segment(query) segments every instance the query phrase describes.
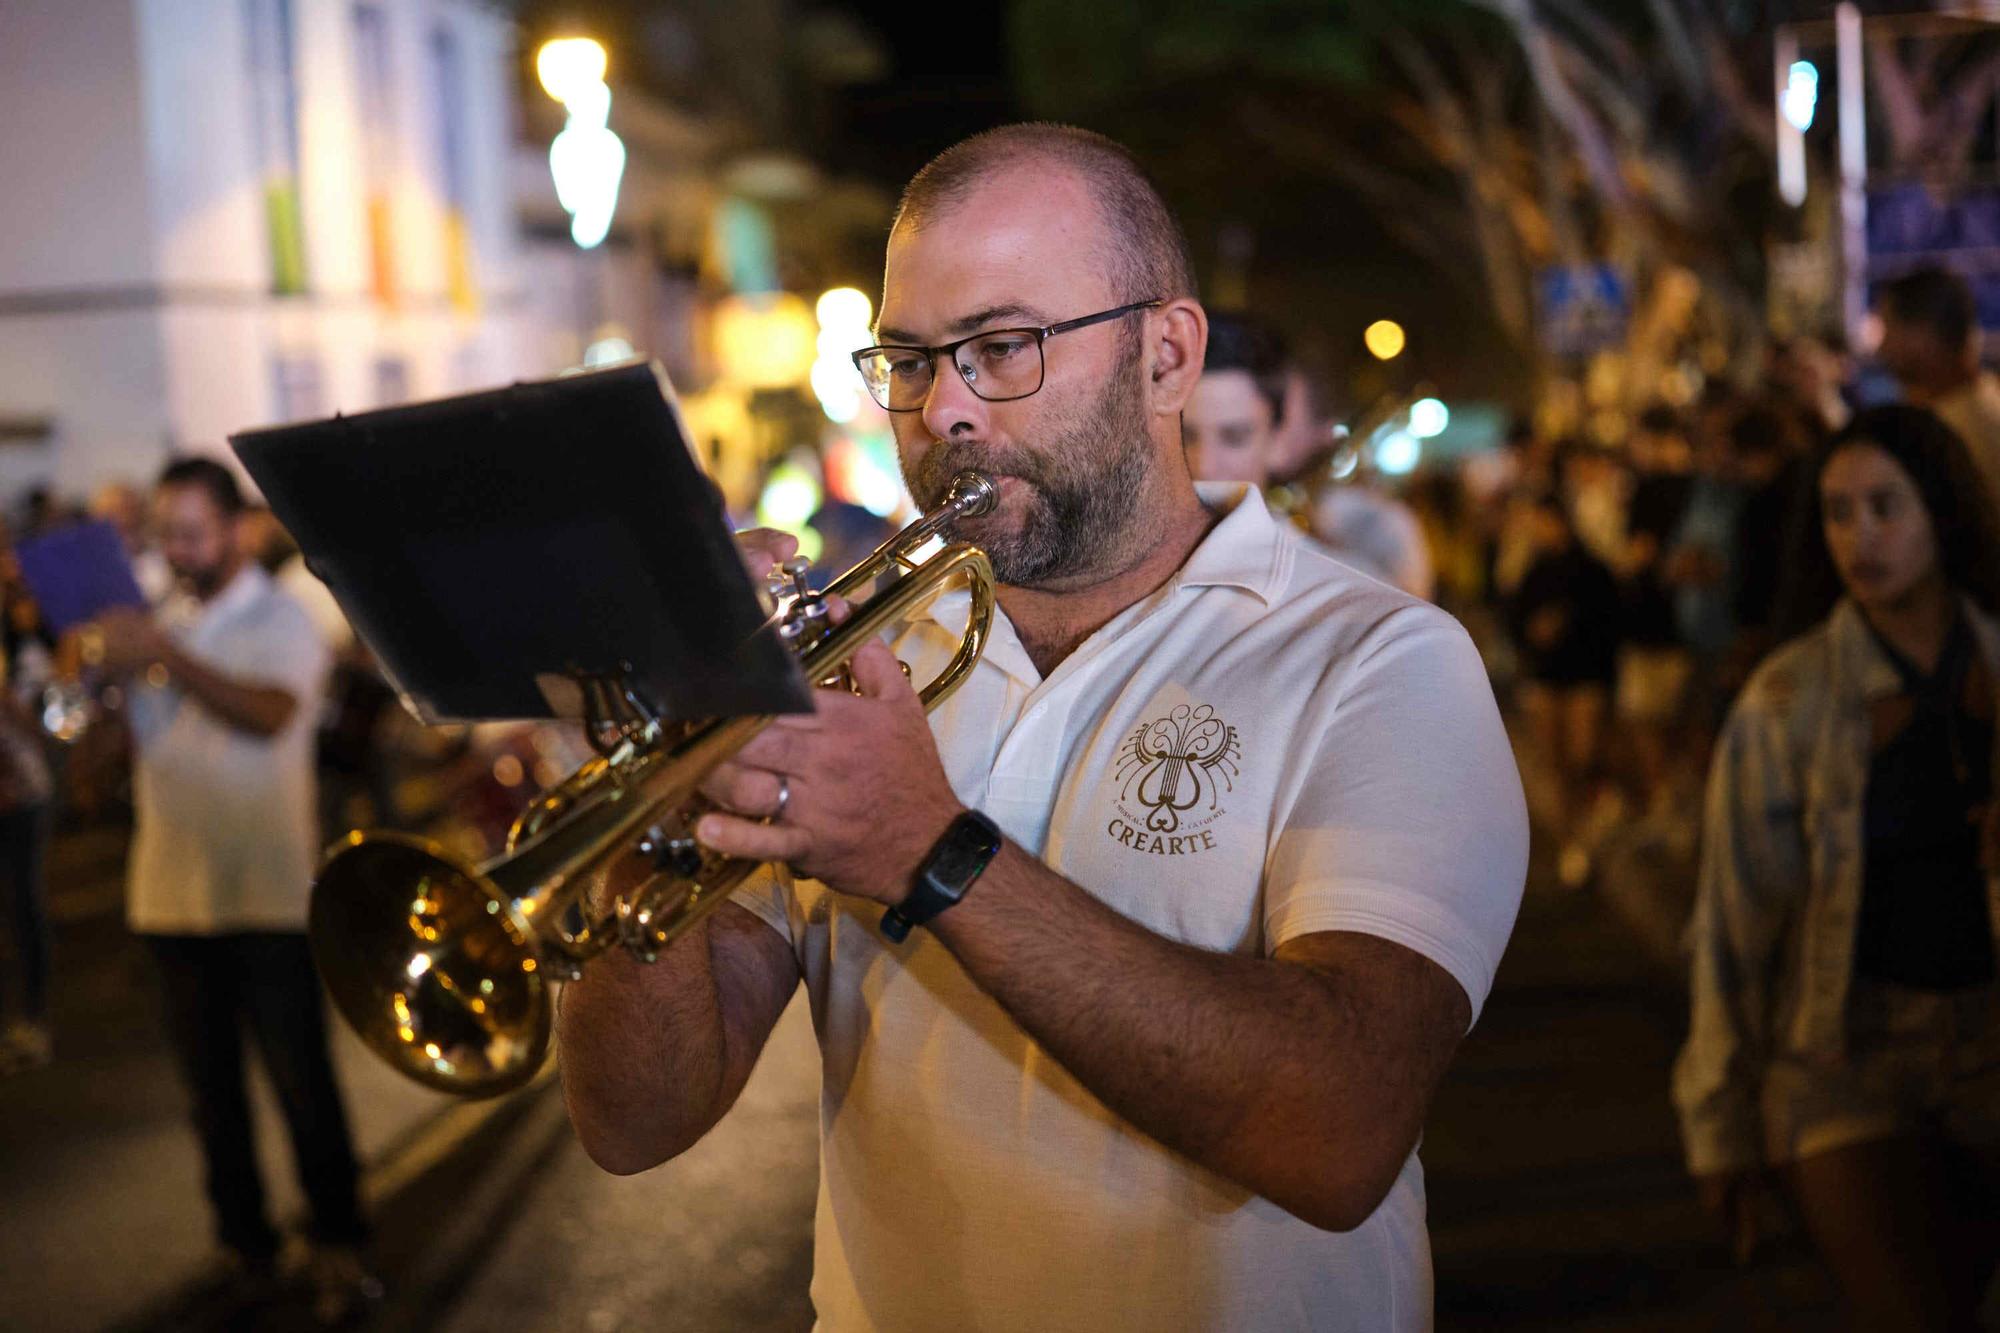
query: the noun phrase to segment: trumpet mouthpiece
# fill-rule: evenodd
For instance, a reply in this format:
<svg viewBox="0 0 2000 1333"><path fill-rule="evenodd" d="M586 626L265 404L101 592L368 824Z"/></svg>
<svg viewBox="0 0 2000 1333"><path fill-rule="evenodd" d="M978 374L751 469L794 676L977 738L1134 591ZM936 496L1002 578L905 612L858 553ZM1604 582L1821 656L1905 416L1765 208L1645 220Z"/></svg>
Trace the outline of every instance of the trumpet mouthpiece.
<svg viewBox="0 0 2000 1333"><path fill-rule="evenodd" d="M989 478L976 471L964 470L954 476L947 498L947 504L961 517L979 516L991 512L997 501L997 488Z"/></svg>

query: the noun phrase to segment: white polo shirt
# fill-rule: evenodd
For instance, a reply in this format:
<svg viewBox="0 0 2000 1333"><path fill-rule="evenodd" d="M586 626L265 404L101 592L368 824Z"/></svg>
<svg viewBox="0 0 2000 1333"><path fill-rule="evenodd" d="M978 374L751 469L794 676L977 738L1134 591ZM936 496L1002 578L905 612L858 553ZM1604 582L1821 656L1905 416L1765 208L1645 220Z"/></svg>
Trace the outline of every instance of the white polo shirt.
<svg viewBox="0 0 2000 1333"><path fill-rule="evenodd" d="M1340 929L1383 936L1436 960L1480 1007L1513 924L1525 873L1528 828L1518 776L1478 653L1449 616L1328 558L1275 521L1254 491L1205 485L1204 502L1227 513L1172 580L1104 626L1042 680L1003 615L980 666L931 720L954 791L1060 873L1151 931L1207 949L1264 957L1296 935ZM879 935L880 906L775 875L737 898L788 939L799 957L823 1054L822 1143L813 1302L829 1333L865 1330L1416 1330L1430 1327L1432 1296L1422 1174L1414 1153L1381 1208L1351 1234L1326 1233L1175 1155L1120 1121L1031 1040L926 930L895 946ZM895 646L921 680L956 646L967 600L948 595Z"/></svg>
<svg viewBox="0 0 2000 1333"><path fill-rule="evenodd" d="M187 654L233 678L286 689L298 704L279 734L265 739L231 726L172 686L158 688L135 681L129 706L136 746L134 777L136 828L128 869L128 921L134 932L170 934L212 934L241 931L304 931L309 891L319 851L313 748L329 655L308 614L255 564L248 564L207 604L178 593L159 611L161 624Z"/></svg>

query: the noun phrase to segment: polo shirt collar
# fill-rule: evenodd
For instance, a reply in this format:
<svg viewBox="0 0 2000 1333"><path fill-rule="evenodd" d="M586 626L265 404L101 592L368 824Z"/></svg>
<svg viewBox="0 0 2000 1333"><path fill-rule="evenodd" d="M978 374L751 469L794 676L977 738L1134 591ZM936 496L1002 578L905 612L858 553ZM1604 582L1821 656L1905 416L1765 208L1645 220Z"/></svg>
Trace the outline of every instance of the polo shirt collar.
<svg viewBox="0 0 2000 1333"><path fill-rule="evenodd" d="M1224 516L1193 551L1175 579L1180 587L1233 586L1255 595L1268 606L1277 600L1289 569L1293 549L1259 490L1245 483L1197 482L1195 488L1205 507Z"/></svg>

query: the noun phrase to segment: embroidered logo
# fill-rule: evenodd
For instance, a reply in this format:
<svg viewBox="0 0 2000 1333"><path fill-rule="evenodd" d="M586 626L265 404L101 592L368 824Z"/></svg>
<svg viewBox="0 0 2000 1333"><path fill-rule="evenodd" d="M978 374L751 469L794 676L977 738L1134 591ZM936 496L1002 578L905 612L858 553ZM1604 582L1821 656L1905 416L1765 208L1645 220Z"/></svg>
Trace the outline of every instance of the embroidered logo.
<svg viewBox="0 0 2000 1333"><path fill-rule="evenodd" d="M1122 818L1112 819L1107 831L1124 846L1163 855L1183 855L1211 849L1215 842L1207 827L1224 813L1219 796L1232 790L1240 752L1237 731L1206 705L1178 705L1165 717L1141 724L1121 747L1114 779L1121 785L1116 803Z"/></svg>

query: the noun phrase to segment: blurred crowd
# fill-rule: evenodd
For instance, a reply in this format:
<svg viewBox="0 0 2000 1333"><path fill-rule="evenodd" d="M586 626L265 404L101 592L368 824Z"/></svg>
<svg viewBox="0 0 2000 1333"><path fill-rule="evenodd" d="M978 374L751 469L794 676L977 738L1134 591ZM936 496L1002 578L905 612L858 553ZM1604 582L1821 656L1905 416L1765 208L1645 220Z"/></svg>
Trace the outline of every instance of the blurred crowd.
<svg viewBox="0 0 2000 1333"><path fill-rule="evenodd" d="M1197 476L1265 483L1312 539L1413 593L1445 604L1479 637L1513 727L1539 845L1555 885L1602 888L1636 840L1649 846L1689 974L1690 1034L1669 1080L1690 1174L1742 1262L1802 1232L1840 1286L1855 1328L1974 1329L2000 1254L2000 1103L2000 822L1993 746L2000 645L2000 381L1982 367L1975 296L1959 276L1919 269L1880 287L1865 357L1830 336L1779 338L1746 382L1713 379L1682 407L1662 399L1638 412L1622 438L1560 438L1521 425L1499 450L1391 487L1333 429L1311 422L1304 453L1285 453L1282 352L1253 322L1219 318L1208 379L1187 412L1188 455ZM1272 432L1262 469L1242 443L1241 417Z"/></svg>
<svg viewBox="0 0 2000 1333"><path fill-rule="evenodd" d="M1522 423L1495 449L1391 478L1372 467L1368 437L1407 403L1337 413L1268 328L1243 315L1214 316L1206 373L1183 418L1188 461L1198 480L1259 487L1311 542L1460 618L1479 642L1511 721L1549 882L1579 892L1599 880L1620 840L1649 829L1666 853L1690 962L1692 1033L1672 1081L1691 1173L1745 1259L1789 1223L1804 1228L1861 1311L1926 1311L1924 1327L1963 1327L1992 1268L2000 1115L2000 1020L1991 937L2000 912L2000 823L1993 806L1995 682L2000 679L2000 382L1982 368L1972 293L1952 274L1923 270L1884 286L1876 310L1882 337L1864 358L1832 336L1775 340L1757 377L1646 405L1620 439L1557 437ZM179 743L190 756L298 730L317 795L299 844L316 849L354 826L420 829L476 858L496 847L517 810L579 758L572 738L548 727L420 728L270 512L245 501L219 466L183 460L149 487L107 485L81 505L33 494L11 524L17 543L92 520L114 527L149 610L81 635L47 625L12 553L0 559L0 866L8 907L0 1069L27 1070L52 1059L51 962L43 867L51 828L137 820L135 900L149 831L188 783L284 784L204 759L148 774ZM319 1153L320 1284L336 1304L366 1286L353 1258L352 1163L322 1070L304 1070L289 1115L303 1154ZM239 1057L199 1038L215 965L163 945L157 950L212 1167L241 1113ZM255 1183L211 1175L210 1190L234 1254L275 1262ZM302 898L269 919L216 915L133 924L142 934L302 936ZM818 519L835 569L886 536L887 525L850 505ZM173 722L148 720L147 693L200 699L224 738L174 738ZM161 850L169 880L208 855L206 829Z"/></svg>

